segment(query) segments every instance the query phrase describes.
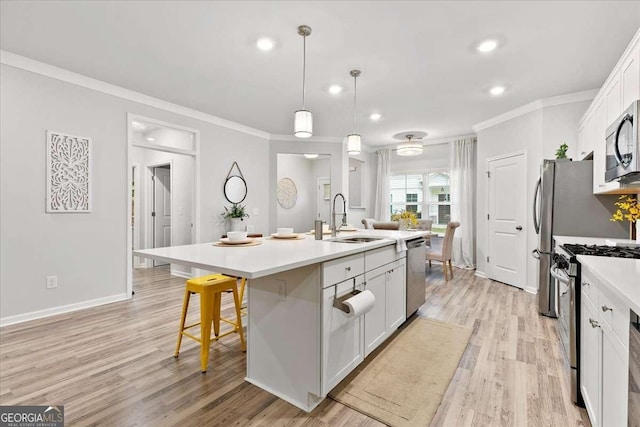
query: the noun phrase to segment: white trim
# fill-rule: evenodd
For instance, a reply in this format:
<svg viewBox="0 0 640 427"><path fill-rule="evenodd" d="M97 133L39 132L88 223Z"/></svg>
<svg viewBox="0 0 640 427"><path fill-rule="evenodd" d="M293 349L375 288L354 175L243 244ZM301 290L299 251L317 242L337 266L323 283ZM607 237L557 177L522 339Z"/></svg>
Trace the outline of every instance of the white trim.
<svg viewBox="0 0 640 427"><path fill-rule="evenodd" d="M17 315L0 318L0 327L3 327L15 324L57 315L95 307L116 302L127 300L129 294L118 294L110 296L94 299L72 304L36 311Z"/></svg>
<svg viewBox="0 0 640 427"><path fill-rule="evenodd" d="M275 141L298 142L303 142L326 143L342 143L345 138L343 137L334 137L328 136L324 137L320 136L311 136L313 137L303 139L296 137L293 135L271 134L269 137L270 140Z"/></svg>
<svg viewBox="0 0 640 427"><path fill-rule="evenodd" d="M181 277L186 279L190 279L193 277L191 273L175 269L170 269L170 274L173 276Z"/></svg>
<svg viewBox="0 0 640 427"><path fill-rule="evenodd" d="M474 275L481 278L487 279L488 277L486 273L478 270L476 270Z"/></svg>
<svg viewBox="0 0 640 427"><path fill-rule="evenodd" d="M189 108L140 93L111 84L38 61L4 50L0 50L0 63L86 88L142 104L196 119L205 122L269 140L269 133Z"/></svg>
<svg viewBox="0 0 640 427"><path fill-rule="evenodd" d="M472 129L476 132L486 129L521 116L538 110L543 108L560 105L579 102L590 101L596 96L598 89L592 89L583 91L540 99L527 104L472 126Z"/></svg>
<svg viewBox="0 0 640 427"><path fill-rule="evenodd" d="M526 286L523 288L522 289L526 292L535 295L537 295L538 291L538 289L534 287Z"/></svg>

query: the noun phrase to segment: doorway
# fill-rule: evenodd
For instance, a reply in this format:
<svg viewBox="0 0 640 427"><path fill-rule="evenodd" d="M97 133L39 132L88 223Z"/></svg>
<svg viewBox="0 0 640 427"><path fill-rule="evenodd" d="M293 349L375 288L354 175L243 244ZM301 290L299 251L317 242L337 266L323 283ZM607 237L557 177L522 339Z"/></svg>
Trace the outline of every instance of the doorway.
<svg viewBox="0 0 640 427"><path fill-rule="evenodd" d="M127 252L127 293L132 296L133 288L133 268L150 268L159 267L169 269L172 275L183 277L193 277L191 268L179 265L156 262L143 258L133 257L132 250L191 244L199 241L199 148L199 131L173 124L135 115L128 114L128 151L129 175L127 191L132 201L128 203Z"/></svg>
<svg viewBox="0 0 640 427"><path fill-rule="evenodd" d="M488 199L488 243L487 274L490 279L505 283L519 288L524 289L526 284L526 231L524 227L526 220L526 153L516 153L487 159Z"/></svg>

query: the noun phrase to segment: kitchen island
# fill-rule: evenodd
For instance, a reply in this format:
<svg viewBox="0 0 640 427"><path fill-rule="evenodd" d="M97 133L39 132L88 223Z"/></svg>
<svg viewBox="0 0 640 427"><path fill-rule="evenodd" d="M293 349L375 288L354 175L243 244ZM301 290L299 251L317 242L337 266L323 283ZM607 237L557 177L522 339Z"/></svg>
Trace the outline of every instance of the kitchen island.
<svg viewBox="0 0 640 427"><path fill-rule="evenodd" d="M310 411L322 401L330 390L394 332L406 319L406 290L405 273L406 241L430 235L428 231L363 230L339 233L339 237L376 237L380 239L358 243L337 242L330 238L321 241L308 234L301 240L262 239L261 245L242 247L222 247L207 243L134 251L135 255L250 279L247 290L248 307L247 338L247 373L246 380L306 411ZM375 304L370 311L359 317L352 317L332 305L334 300L353 291L370 290L375 296Z"/></svg>

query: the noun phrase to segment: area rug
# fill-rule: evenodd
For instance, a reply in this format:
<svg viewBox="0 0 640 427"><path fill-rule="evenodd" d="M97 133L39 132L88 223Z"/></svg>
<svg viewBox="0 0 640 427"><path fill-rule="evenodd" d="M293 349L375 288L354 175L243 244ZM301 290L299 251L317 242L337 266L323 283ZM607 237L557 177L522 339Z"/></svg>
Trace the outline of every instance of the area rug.
<svg viewBox="0 0 640 427"><path fill-rule="evenodd" d="M428 426L436 411L457 368L472 333L471 329L438 321L417 317L380 349L371 354L364 362L329 393L331 398L353 409L390 426Z"/></svg>

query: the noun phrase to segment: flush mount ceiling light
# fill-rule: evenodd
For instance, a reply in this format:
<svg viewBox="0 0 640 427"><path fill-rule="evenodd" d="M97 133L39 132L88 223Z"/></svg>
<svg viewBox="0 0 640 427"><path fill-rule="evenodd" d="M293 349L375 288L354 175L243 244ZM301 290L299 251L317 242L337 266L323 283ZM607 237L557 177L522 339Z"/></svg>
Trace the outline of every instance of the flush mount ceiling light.
<svg viewBox="0 0 640 427"><path fill-rule="evenodd" d="M483 53L488 53L496 49L498 45L497 41L493 39L489 39L482 42L476 47L477 51Z"/></svg>
<svg viewBox="0 0 640 427"><path fill-rule="evenodd" d="M264 51L270 51L274 48L275 44L274 40L271 39L266 37L262 37L257 40L256 45L259 50Z"/></svg>
<svg viewBox="0 0 640 427"><path fill-rule="evenodd" d="M373 121L377 121L381 119L382 117L383 116L379 113L373 113L370 115L370 119Z"/></svg>
<svg viewBox="0 0 640 427"><path fill-rule="evenodd" d="M298 34L303 37L303 65L302 88L302 109L295 112L294 119L294 136L301 138L308 138L312 136L313 122L313 116L311 112L305 109L305 89L306 67L306 37L311 34L311 28L306 25L300 25L297 30Z"/></svg>
<svg viewBox="0 0 640 427"><path fill-rule="evenodd" d="M412 134L406 134L407 141L399 144L396 151L398 156L414 156L419 155L423 153L423 147L421 143L411 140L415 136Z"/></svg>
<svg viewBox="0 0 640 427"><path fill-rule="evenodd" d="M329 92L334 95L336 95L342 92L343 91L343 87L339 85L331 85L329 88Z"/></svg>
<svg viewBox="0 0 640 427"><path fill-rule="evenodd" d="M357 77L360 76L361 72L360 70L351 70L350 74L354 79L354 92L353 115L353 133L347 136L347 152L351 155L360 154L361 150L361 136L356 133L356 113L357 91Z"/></svg>
<svg viewBox="0 0 640 427"><path fill-rule="evenodd" d="M504 86L494 86L496 87L492 87L489 91L490 94L494 96L498 96L504 93L506 89Z"/></svg>
<svg viewBox="0 0 640 427"><path fill-rule="evenodd" d="M304 154L304 158L305 157L308 159L314 159L318 157L320 155L318 154Z"/></svg>

